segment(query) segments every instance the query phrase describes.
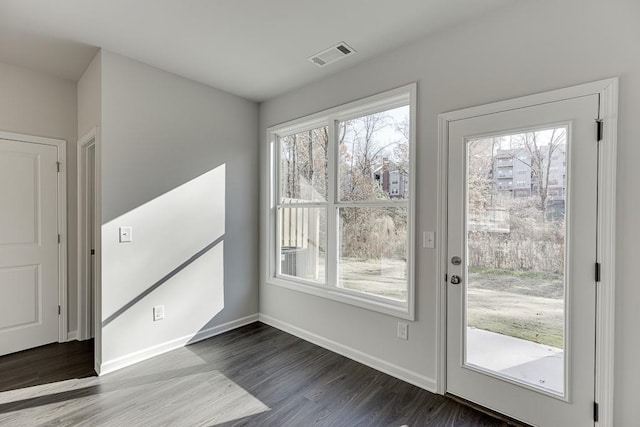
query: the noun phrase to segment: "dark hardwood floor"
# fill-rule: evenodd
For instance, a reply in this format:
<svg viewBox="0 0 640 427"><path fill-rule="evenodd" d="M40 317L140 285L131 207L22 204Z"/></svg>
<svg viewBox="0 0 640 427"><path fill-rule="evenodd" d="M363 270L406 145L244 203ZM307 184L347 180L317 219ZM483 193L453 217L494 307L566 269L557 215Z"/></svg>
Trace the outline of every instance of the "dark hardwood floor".
<svg viewBox="0 0 640 427"><path fill-rule="evenodd" d="M93 340L73 341L62 344L56 343L0 357L0 392L58 382L73 379L95 376L93 357L94 357Z"/></svg>
<svg viewBox="0 0 640 427"><path fill-rule="evenodd" d="M0 357L0 426L76 426L348 426L507 426L506 422L498 420L443 396L433 394L261 323L255 323L210 339L173 351L102 377L92 375L92 342L58 344Z"/></svg>

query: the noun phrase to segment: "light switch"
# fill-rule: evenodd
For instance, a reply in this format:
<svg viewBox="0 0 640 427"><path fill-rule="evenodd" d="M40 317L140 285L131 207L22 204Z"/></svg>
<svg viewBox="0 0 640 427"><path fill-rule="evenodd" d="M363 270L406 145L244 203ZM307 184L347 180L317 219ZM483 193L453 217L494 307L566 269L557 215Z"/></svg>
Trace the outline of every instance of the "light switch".
<svg viewBox="0 0 640 427"><path fill-rule="evenodd" d="M435 233L432 231L424 231L423 234L423 247L426 248L435 248Z"/></svg>
<svg viewBox="0 0 640 427"><path fill-rule="evenodd" d="M126 227L120 227L119 230L119 239L120 243L128 242L132 242L132 227L128 226Z"/></svg>

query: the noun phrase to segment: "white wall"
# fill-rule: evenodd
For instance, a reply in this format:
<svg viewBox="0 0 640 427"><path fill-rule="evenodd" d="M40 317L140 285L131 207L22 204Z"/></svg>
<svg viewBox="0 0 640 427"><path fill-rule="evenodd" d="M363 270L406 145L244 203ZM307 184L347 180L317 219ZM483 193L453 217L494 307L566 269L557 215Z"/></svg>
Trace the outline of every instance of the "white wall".
<svg viewBox="0 0 640 427"><path fill-rule="evenodd" d="M94 128L100 127L102 116L102 93L101 89L102 79L101 74L102 66L101 61L102 51L99 50L81 77L77 84L78 114L78 128L77 133L78 139L81 138Z"/></svg>
<svg viewBox="0 0 640 427"><path fill-rule="evenodd" d="M103 50L102 65L102 368L104 372L185 343L195 334L210 334L246 321L255 320L258 309L257 267L258 263L258 150L257 146L258 108L257 104ZM164 278L208 245L215 242L213 247L188 266L163 282ZM133 226L133 243L118 243L118 229L122 226ZM156 305L165 305L166 317L163 321L152 322L152 307Z"/></svg>
<svg viewBox="0 0 640 427"><path fill-rule="evenodd" d="M74 331L77 327L76 298L77 294L76 285L76 215L76 122L77 118L76 103L76 86L75 82L53 77L43 73L11 65L0 63L0 130L66 140L68 216L67 220L68 276L68 331Z"/></svg>
<svg viewBox="0 0 640 427"><path fill-rule="evenodd" d="M640 254L637 243L640 239L637 219L640 214L640 194L635 187L640 180L640 145L636 143L640 135L640 57L637 53L640 39L640 5L632 0L566 0L561 2L546 0L533 2L523 2L397 50L315 83L263 103L260 109L260 136L263 157L265 153L267 127L414 81L418 81L417 176L417 230L435 230L437 210L437 115L443 112L620 75L620 119L619 123L617 285L615 395L615 426L633 426L640 418L637 391L640 387L640 366L637 362L640 345L640 310L640 288L637 284L636 260ZM261 313L381 360L385 364L406 369L428 382L436 376L436 250L419 248L417 252L417 320L411 323L408 342L395 338L397 319L340 303L260 283L260 307Z"/></svg>

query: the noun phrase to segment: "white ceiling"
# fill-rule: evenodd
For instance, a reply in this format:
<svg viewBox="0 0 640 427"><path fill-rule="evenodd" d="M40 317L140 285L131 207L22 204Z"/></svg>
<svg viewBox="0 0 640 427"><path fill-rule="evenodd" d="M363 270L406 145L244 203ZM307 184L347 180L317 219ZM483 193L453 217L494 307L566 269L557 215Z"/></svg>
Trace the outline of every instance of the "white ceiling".
<svg viewBox="0 0 640 427"><path fill-rule="evenodd" d="M308 83L421 37L460 23L514 0L184 0L0 0L0 61L40 70L77 81L99 47L133 58L157 67L256 101L261 101ZM320 70L305 58L344 40L358 52Z"/></svg>

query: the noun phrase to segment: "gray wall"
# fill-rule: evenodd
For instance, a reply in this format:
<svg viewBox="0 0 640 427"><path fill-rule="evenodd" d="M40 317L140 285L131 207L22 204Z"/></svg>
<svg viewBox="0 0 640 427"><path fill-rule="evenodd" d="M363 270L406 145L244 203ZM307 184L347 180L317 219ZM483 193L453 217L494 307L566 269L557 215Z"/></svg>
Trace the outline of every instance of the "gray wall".
<svg viewBox="0 0 640 427"><path fill-rule="evenodd" d="M546 0L533 2L523 2L412 44L315 83L263 103L260 109L260 134L263 157L265 153L267 127L411 82L418 81L417 165L417 231L436 229L437 201L437 114L448 111L620 75L620 102L617 222L618 227L616 309L615 426L635 426L640 415L636 392L640 387L640 367L637 362L640 345L640 310L640 288L637 284L636 260L640 255L637 243L640 239L637 219L640 214L640 194L635 187L640 180L640 145L636 143L640 135L640 55L636 55L640 32L640 5L633 1L568 0L560 2ZM340 303L260 283L260 309L262 313L353 349L431 379L436 376L436 250L419 248L416 253L417 320L410 324L410 340L404 341L396 339L397 319Z"/></svg>
<svg viewBox="0 0 640 427"><path fill-rule="evenodd" d="M101 61L102 51L99 50L81 77L77 84L78 112L78 140L94 128L101 126L102 112L102 96L101 89L102 79L101 74L102 66Z"/></svg>
<svg viewBox="0 0 640 427"><path fill-rule="evenodd" d="M67 198L68 260L67 264L68 280L68 331L76 331L77 325L76 252L77 248L76 217L76 124L77 119L76 100L76 83L42 73L11 65L0 63L0 130L18 133L66 140L67 176Z"/></svg>
<svg viewBox="0 0 640 427"><path fill-rule="evenodd" d="M192 335L258 313L257 265L258 193L257 104L103 50L102 55L102 344L102 365L115 367L123 360L134 360L137 354L152 355ZM214 241L213 247L187 267L163 282L185 261ZM132 226L134 242L118 244L118 228L122 226ZM152 322L152 307L156 305L165 305L166 319Z"/></svg>

